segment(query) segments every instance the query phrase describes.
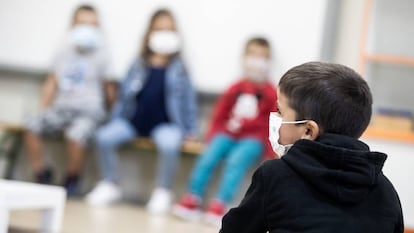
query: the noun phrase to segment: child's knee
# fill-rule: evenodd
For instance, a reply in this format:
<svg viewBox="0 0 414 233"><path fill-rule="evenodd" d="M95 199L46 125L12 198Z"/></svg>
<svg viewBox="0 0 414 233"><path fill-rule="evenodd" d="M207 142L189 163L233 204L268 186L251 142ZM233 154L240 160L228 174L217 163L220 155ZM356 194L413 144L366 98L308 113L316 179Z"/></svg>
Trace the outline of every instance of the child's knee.
<svg viewBox="0 0 414 233"><path fill-rule="evenodd" d="M158 150L165 152L170 152L179 151L181 147L182 143L182 132L178 129L173 129L175 128L167 130L168 129L158 131L154 136L153 134L153 139L155 143L157 146Z"/></svg>
<svg viewBox="0 0 414 233"><path fill-rule="evenodd" d="M93 136L93 140L96 145L101 147L103 146L112 144L112 140L113 135L111 135L105 128L101 128L97 130Z"/></svg>
<svg viewBox="0 0 414 233"><path fill-rule="evenodd" d="M238 156L230 155L228 159L226 160L225 164L226 170L236 170L234 171L246 170L256 162L260 156L260 153L249 153L251 154L245 153L243 153Z"/></svg>
<svg viewBox="0 0 414 233"><path fill-rule="evenodd" d="M86 145L88 141L93 135L96 125L92 120L88 119L79 119L72 123L73 124L67 128L65 132L65 136L69 139L74 141L82 145L82 146Z"/></svg>
<svg viewBox="0 0 414 233"><path fill-rule="evenodd" d="M120 143L117 137L120 136L112 129L114 128L105 127L101 127L94 133L93 138L95 145L101 148L104 148L113 147Z"/></svg>
<svg viewBox="0 0 414 233"><path fill-rule="evenodd" d="M172 140L170 141L167 139L160 142L157 142L157 148L160 152L166 156L173 157L177 157L179 153L181 146L181 140Z"/></svg>
<svg viewBox="0 0 414 233"><path fill-rule="evenodd" d="M37 135L42 135L45 130L45 128L44 124L42 124L43 121L40 116L36 116L38 117L34 117L27 119L25 123L24 124L25 128L27 131L28 132Z"/></svg>

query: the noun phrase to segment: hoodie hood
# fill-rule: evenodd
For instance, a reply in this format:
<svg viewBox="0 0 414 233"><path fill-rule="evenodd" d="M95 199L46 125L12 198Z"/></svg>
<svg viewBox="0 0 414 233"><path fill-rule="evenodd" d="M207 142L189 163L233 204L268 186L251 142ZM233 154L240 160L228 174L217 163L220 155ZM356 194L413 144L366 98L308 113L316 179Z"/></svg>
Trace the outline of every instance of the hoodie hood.
<svg viewBox="0 0 414 233"><path fill-rule="evenodd" d="M368 146L357 139L342 135L330 134L323 134L314 141L304 139L297 141L282 159L296 172L315 188L326 195L342 203L347 203L351 204L358 203L366 197L370 190L377 182L377 178L382 172L382 167L388 155L377 152L370 152Z"/></svg>

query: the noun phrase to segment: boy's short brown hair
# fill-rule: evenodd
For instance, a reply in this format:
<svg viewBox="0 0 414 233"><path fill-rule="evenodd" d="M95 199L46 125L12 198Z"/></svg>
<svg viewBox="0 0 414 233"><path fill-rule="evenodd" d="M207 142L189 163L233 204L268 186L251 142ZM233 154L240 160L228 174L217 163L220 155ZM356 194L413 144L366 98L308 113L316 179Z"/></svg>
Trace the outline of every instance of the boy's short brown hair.
<svg viewBox="0 0 414 233"><path fill-rule="evenodd" d="M309 62L292 68L283 75L279 83L280 92L284 94L288 99L289 106L296 111L296 120L314 120L319 126L322 133L333 133L345 135L356 138L360 137L369 124L372 112L372 96L367 83L360 75L353 70L343 65L330 63L316 62Z"/></svg>

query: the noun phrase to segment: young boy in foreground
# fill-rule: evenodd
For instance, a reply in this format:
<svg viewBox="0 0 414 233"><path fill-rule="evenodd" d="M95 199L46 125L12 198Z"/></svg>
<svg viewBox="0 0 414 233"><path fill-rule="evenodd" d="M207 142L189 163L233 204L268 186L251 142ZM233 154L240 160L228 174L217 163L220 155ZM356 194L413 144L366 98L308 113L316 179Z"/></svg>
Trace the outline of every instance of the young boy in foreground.
<svg viewBox="0 0 414 233"><path fill-rule="evenodd" d="M292 68L280 79L278 94L278 112L270 114L269 136L273 149L279 153L288 150L280 159L265 162L253 175L252 183L239 207L230 210L223 218L221 233L235 232L240 233L275 232L403 232L403 218L399 198L392 184L382 173L382 167L388 155L378 152L371 152L368 146L358 139L369 124L372 110L372 98L368 85L355 71L342 65L316 62L310 62Z"/></svg>

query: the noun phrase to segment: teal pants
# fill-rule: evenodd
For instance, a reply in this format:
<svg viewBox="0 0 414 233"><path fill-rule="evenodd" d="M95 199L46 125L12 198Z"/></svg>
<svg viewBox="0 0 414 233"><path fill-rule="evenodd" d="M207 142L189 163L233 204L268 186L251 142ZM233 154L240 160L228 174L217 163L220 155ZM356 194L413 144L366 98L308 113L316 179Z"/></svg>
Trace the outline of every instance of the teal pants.
<svg viewBox="0 0 414 233"><path fill-rule="evenodd" d="M226 203L231 202L236 192L239 188L245 175L249 168L257 162L263 152L263 145L260 140L252 138L246 138L238 140L234 140L225 134L217 134L211 141L197 161L190 178L189 187L189 192L201 197L205 194L207 184L220 161L224 161L225 163L218 191L214 197Z"/></svg>

